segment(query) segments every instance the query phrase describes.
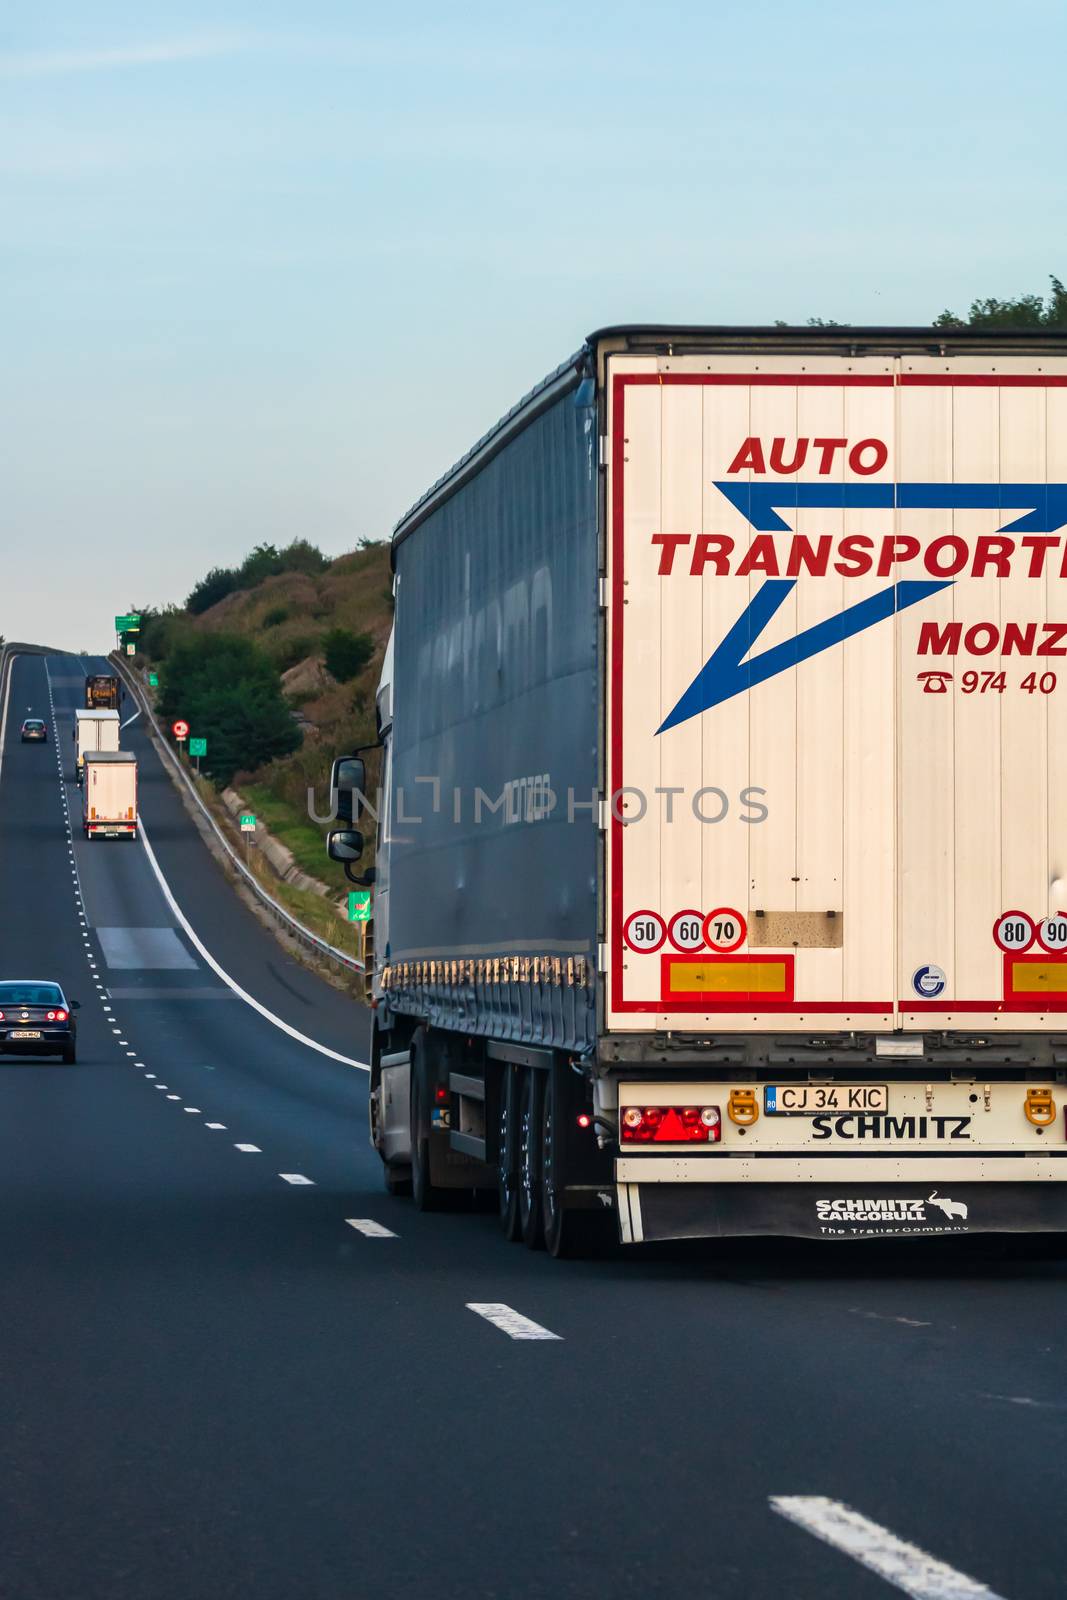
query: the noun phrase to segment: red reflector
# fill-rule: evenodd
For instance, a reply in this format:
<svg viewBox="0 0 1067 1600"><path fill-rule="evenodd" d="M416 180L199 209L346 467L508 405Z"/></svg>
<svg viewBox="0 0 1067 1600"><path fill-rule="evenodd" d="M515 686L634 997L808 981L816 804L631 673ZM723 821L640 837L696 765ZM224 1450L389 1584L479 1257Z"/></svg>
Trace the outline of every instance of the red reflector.
<svg viewBox="0 0 1067 1600"><path fill-rule="evenodd" d="M589 1113L583 1112L578 1114L577 1119L577 1124L579 1128L586 1129L592 1125L593 1118Z"/></svg>
<svg viewBox="0 0 1067 1600"><path fill-rule="evenodd" d="M440 1085L435 1088L435 1099L438 1104L448 1103L450 1092L447 1087Z"/></svg>
<svg viewBox="0 0 1067 1600"><path fill-rule="evenodd" d="M677 1107L644 1107L628 1106L623 1111L620 1121L622 1142L702 1143L719 1142L721 1138L721 1123L718 1108L693 1106Z"/></svg>

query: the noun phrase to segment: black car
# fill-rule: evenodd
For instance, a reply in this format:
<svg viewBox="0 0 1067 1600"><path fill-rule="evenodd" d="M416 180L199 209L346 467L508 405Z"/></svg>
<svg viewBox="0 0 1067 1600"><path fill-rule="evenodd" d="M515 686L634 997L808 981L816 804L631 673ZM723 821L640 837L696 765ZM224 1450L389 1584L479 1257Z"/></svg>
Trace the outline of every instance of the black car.
<svg viewBox="0 0 1067 1600"><path fill-rule="evenodd" d="M21 742L38 741L47 741L47 727L45 722L38 718L26 718L21 725Z"/></svg>
<svg viewBox="0 0 1067 1600"><path fill-rule="evenodd" d="M79 1001L68 1002L60 985L53 981L0 981L0 1052L21 1055L51 1054L61 1056L65 1063L72 1064L76 1061L76 1020L73 1014L79 1007Z"/></svg>

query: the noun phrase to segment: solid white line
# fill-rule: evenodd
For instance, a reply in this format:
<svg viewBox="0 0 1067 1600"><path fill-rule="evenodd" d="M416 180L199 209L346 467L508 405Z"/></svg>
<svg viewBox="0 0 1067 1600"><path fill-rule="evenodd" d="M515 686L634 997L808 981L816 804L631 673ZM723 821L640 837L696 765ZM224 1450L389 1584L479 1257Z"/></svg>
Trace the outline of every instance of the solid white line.
<svg viewBox="0 0 1067 1600"><path fill-rule="evenodd" d="M560 1340L561 1336L550 1331L506 1305L501 1303L467 1303L467 1307L515 1340Z"/></svg>
<svg viewBox="0 0 1067 1600"><path fill-rule="evenodd" d="M120 724L120 731L126 728L141 715L139 706L138 708L132 716Z"/></svg>
<svg viewBox="0 0 1067 1600"><path fill-rule="evenodd" d="M992 1590L949 1566L838 1501L822 1496L771 1496L771 1509L848 1555L915 1600L999 1600Z"/></svg>
<svg viewBox="0 0 1067 1600"><path fill-rule="evenodd" d="M180 908L162 872L151 845L143 820L139 817L139 837L167 903L194 947L212 969L233 992L268 1021L292 1038L322 1055L346 1065L366 1071L370 1070L368 1064L341 1054L310 1038L278 1017L241 987L222 967L205 946Z"/></svg>
<svg viewBox="0 0 1067 1600"><path fill-rule="evenodd" d="M345 1220L347 1224L360 1233L369 1238L394 1238L398 1237L395 1233L371 1219L364 1219L350 1218Z"/></svg>
<svg viewBox="0 0 1067 1600"><path fill-rule="evenodd" d="M243 1143L239 1143L234 1146L237 1150L248 1153L262 1153L259 1147L252 1144Z"/></svg>
<svg viewBox="0 0 1067 1600"><path fill-rule="evenodd" d="M314 1181L302 1174L296 1173L279 1173L278 1176L291 1185L315 1186Z"/></svg>

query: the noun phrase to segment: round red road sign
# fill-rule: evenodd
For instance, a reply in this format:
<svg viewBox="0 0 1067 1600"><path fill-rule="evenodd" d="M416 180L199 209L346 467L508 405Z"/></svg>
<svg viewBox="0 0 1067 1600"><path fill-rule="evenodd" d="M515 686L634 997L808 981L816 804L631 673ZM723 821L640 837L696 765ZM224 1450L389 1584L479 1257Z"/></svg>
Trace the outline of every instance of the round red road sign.
<svg viewBox="0 0 1067 1600"><path fill-rule="evenodd" d="M1036 937L1037 930L1032 918L1025 911L1011 910L1004 913L998 918L993 927L993 935L995 943L1004 953L1022 953L1029 949Z"/></svg>
<svg viewBox="0 0 1067 1600"><path fill-rule="evenodd" d="M704 939L713 950L724 953L738 949L747 936L747 921L736 909L721 907L713 910L705 917L703 927Z"/></svg>
<svg viewBox="0 0 1067 1600"><path fill-rule="evenodd" d="M703 918L701 912L694 910L684 910L675 914L668 923L667 933L668 939L675 949L683 953L693 953L702 949L705 941L703 929Z"/></svg>
<svg viewBox="0 0 1067 1600"><path fill-rule="evenodd" d="M1043 919L1037 928L1037 939L1042 949L1051 954L1063 954L1067 949L1067 914L1058 912Z"/></svg>
<svg viewBox="0 0 1067 1600"><path fill-rule="evenodd" d="M189 725L186 721L179 719L172 724L172 732L175 738L179 740L183 740L188 737L189 731Z"/></svg>
<svg viewBox="0 0 1067 1600"><path fill-rule="evenodd" d="M633 912L626 920L623 927L623 939L627 946L637 953L654 953L660 949L666 940L667 931L663 919L657 912L647 910Z"/></svg>

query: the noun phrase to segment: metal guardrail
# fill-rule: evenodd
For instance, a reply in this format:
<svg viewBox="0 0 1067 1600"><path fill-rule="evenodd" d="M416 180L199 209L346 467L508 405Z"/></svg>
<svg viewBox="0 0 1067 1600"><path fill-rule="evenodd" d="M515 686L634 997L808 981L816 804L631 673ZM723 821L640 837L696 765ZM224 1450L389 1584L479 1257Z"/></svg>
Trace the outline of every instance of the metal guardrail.
<svg viewBox="0 0 1067 1600"><path fill-rule="evenodd" d="M272 916L300 941L323 957L350 971L365 975L366 967L363 961L340 950L305 926L267 892L241 860L207 808L184 768L171 749L136 676L124 663L113 656L112 661L130 689L135 701L157 734L161 747L235 869Z"/></svg>

